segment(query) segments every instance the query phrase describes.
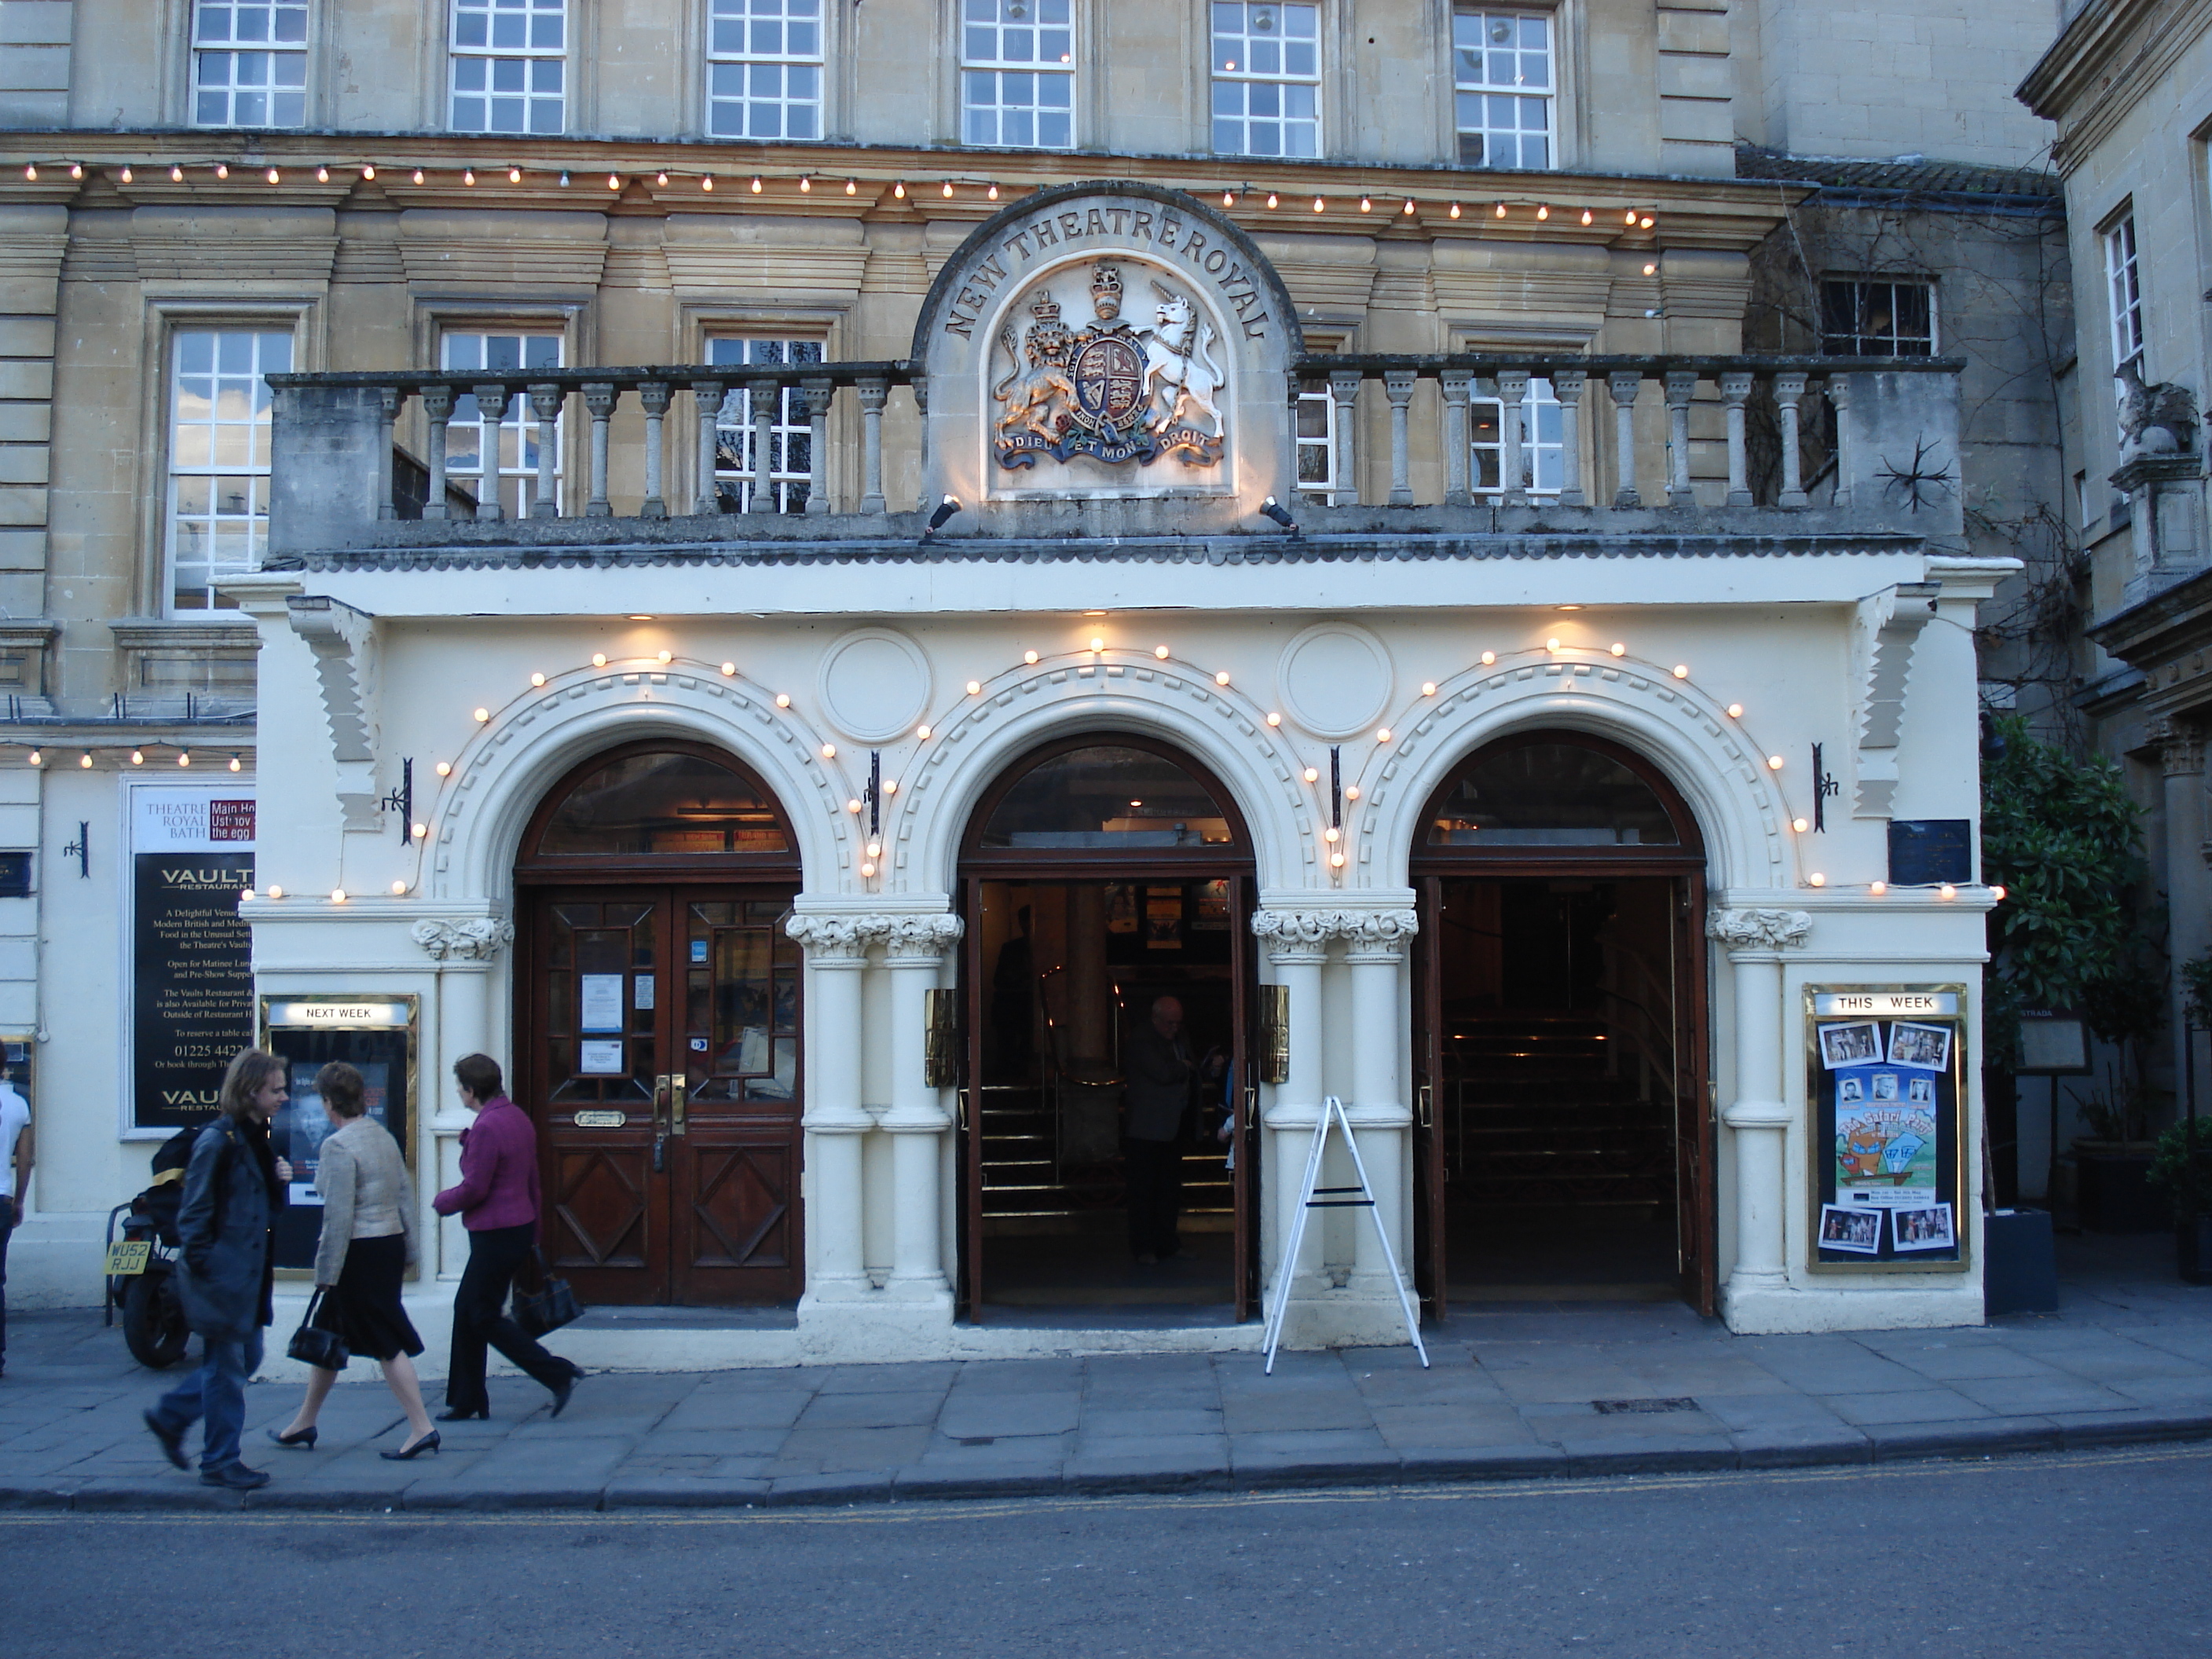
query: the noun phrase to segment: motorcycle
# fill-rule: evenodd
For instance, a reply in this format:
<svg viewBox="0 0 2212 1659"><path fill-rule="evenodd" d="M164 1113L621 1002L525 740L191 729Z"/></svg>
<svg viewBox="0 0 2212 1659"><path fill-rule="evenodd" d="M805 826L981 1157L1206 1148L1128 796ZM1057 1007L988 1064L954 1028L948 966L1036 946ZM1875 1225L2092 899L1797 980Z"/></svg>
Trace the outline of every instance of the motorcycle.
<svg viewBox="0 0 2212 1659"><path fill-rule="evenodd" d="M180 1249L178 1224L185 1171L198 1128L182 1129L158 1149L152 1161L153 1180L143 1191L109 1212L103 1323L112 1325L119 1308L125 1344L134 1358L149 1369L167 1369L183 1358L191 1335L174 1280Z"/></svg>

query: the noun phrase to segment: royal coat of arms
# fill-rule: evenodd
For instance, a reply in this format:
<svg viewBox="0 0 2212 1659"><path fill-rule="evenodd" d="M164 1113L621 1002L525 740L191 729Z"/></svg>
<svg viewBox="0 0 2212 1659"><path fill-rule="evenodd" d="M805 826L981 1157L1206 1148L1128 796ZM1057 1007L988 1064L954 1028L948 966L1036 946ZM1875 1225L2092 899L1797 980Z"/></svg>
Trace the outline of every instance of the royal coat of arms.
<svg viewBox="0 0 2212 1659"><path fill-rule="evenodd" d="M1042 286L1029 296L1032 321L1020 339L1010 325L999 337L1011 367L991 392L998 404L996 456L1009 469L1032 467L1041 454L1064 462L1081 454L1103 462L1149 464L1162 455L1176 455L1194 465L1214 465L1220 458L1225 427L1215 398L1226 379L1212 354L1217 333L1190 297L1153 281L1158 299L1152 328L1135 329L1121 319L1122 283L1118 266L1102 263L1094 268L1090 290L1094 321L1072 332L1062 320L1062 306Z"/></svg>

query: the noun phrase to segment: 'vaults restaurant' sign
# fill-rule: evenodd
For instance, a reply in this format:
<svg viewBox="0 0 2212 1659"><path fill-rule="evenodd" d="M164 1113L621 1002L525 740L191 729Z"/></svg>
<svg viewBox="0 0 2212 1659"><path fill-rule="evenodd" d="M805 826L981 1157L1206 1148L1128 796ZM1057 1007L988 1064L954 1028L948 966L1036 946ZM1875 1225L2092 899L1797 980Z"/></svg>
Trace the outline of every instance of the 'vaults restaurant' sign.
<svg viewBox="0 0 2212 1659"><path fill-rule="evenodd" d="M165 1130L207 1121L216 1108L229 1059L254 1041L250 930L238 915L240 898L254 880L255 799L234 787L226 791L144 787L131 791L133 890L132 1129Z"/></svg>

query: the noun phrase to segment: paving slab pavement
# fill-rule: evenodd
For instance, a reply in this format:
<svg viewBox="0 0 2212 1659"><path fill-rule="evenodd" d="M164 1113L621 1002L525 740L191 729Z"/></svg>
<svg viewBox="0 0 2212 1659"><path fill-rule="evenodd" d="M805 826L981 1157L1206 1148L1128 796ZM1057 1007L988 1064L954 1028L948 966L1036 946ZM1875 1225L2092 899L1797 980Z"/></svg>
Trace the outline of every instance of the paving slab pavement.
<svg viewBox="0 0 2212 1659"><path fill-rule="evenodd" d="M241 1498L171 1469L138 1417L172 1380L139 1369L91 1310L18 1313L9 1321L9 1372L0 1382L0 1509L372 1510L536 1510L819 1504L1033 1493L1255 1488L1848 1463L2212 1437L2212 1290L2176 1283L2165 1239L2062 1240L2063 1301L2055 1315L2004 1317L1983 1328L1743 1338L1675 1304L1465 1306L1428 1334L1429 1370L1406 1346L1282 1355L1272 1376L1254 1353L1175 1353L590 1376L556 1422L544 1392L520 1376L494 1377L492 1420L443 1425L441 1454L404 1463L376 1455L401 1443L404 1420L380 1381L345 1381L332 1391L313 1451L280 1451L263 1434L290 1418L297 1385L258 1382L248 1390L247 1462L270 1471L272 1485Z"/></svg>

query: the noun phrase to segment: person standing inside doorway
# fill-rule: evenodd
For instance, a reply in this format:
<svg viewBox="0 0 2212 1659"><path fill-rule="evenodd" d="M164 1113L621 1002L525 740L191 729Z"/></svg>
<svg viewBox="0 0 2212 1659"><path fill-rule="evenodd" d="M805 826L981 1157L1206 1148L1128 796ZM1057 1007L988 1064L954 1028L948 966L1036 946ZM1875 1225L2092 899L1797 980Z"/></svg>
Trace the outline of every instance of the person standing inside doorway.
<svg viewBox="0 0 2212 1659"><path fill-rule="evenodd" d="M7 1249L13 1230L24 1216L23 1202L33 1163L33 1138L27 1103L4 1076L0 1076L0 1377L5 1375L6 1319L5 1296Z"/></svg>
<svg viewBox="0 0 2212 1659"><path fill-rule="evenodd" d="M1124 1149L1130 1251L1137 1263L1149 1265L1179 1255L1178 1222L1186 1122L1200 1077L1215 1074L1220 1060L1218 1053L1209 1053L1203 1062L1193 1061L1182 1035L1184 1009L1176 997L1162 995L1152 1003L1147 1022L1133 1031L1124 1051L1125 1091Z"/></svg>
<svg viewBox="0 0 2212 1659"><path fill-rule="evenodd" d="M240 1461L246 1384L263 1360L263 1331L273 1320L274 1227L286 1203L291 1165L274 1154L267 1125L289 1097L284 1063L264 1051L246 1048L233 1058L220 1091L217 1119L197 1136L186 1169L177 1224L181 1245L176 1285L186 1323L204 1340L204 1364L195 1375L167 1394L143 1418L173 1466L187 1468L182 1437L194 1419L204 1419L200 1479L204 1484L242 1491L265 1486L270 1477Z"/></svg>
<svg viewBox="0 0 2212 1659"><path fill-rule="evenodd" d="M488 1345L553 1393L552 1417L560 1416L583 1371L571 1362L550 1353L508 1316L506 1305L517 1271L537 1247L540 1207L540 1184L533 1127L526 1114L506 1097L499 1063L479 1053L458 1060L453 1067L459 1101L476 1118L461 1137L461 1182L436 1194L433 1203L439 1215L460 1215L470 1238L470 1256L456 1294L444 1422L490 1416L486 1377Z"/></svg>

